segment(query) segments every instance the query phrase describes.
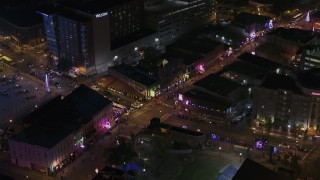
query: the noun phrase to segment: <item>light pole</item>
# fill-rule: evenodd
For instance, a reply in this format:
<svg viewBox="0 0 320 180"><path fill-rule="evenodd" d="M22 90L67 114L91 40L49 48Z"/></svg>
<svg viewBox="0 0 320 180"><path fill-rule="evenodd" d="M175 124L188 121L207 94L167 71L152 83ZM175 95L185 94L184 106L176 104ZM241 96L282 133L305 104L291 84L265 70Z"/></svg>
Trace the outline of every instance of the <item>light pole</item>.
<svg viewBox="0 0 320 180"><path fill-rule="evenodd" d="M221 149L223 148L219 147L219 155L221 158Z"/></svg>
<svg viewBox="0 0 320 180"><path fill-rule="evenodd" d="M240 151L239 158L240 156L240 161L238 162L241 162L242 153Z"/></svg>

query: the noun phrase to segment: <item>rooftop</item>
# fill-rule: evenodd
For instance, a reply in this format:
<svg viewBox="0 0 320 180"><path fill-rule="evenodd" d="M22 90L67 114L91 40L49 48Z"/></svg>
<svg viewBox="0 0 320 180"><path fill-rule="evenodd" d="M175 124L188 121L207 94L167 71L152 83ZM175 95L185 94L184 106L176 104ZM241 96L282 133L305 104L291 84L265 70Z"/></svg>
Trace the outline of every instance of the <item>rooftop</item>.
<svg viewBox="0 0 320 180"><path fill-rule="evenodd" d="M156 84L159 83L159 80L156 78L132 66L123 64L122 65L112 66L114 67L109 67L109 68L118 72L128 77L133 80L142 84L146 86L151 86Z"/></svg>
<svg viewBox="0 0 320 180"><path fill-rule="evenodd" d="M74 14L75 13L72 13L64 11L65 12L61 12L58 14L62 17L73 20L79 22L87 22L91 20L87 17L82 16Z"/></svg>
<svg viewBox="0 0 320 180"><path fill-rule="evenodd" d="M297 81L304 87L306 87L312 89L320 90L320 68L316 68L306 71L302 71L297 77Z"/></svg>
<svg viewBox="0 0 320 180"><path fill-rule="evenodd" d="M30 27L36 25L42 24L43 22L41 15L40 15L35 11L38 9L32 8L28 8L12 9L8 9L0 8L0 18L2 18L15 25L16 26L25 28L26 27Z"/></svg>
<svg viewBox="0 0 320 180"><path fill-rule="evenodd" d="M14 137L13 136L13 140L25 142L31 144L37 145L48 148L52 148L63 139L67 136L76 131L82 126L92 120L93 116L107 106L112 103L112 102L105 98L101 95L90 88L83 85L76 89L70 94L63 99L59 96L50 101L46 104L41 107L28 115L24 119L24 123L31 125L21 133Z"/></svg>
<svg viewBox="0 0 320 180"><path fill-rule="evenodd" d="M289 76L274 74L269 76L268 76L261 85L261 87L264 87L270 89L279 89L291 91L295 93L301 94L301 92L297 87L295 84L295 80Z"/></svg>
<svg viewBox="0 0 320 180"><path fill-rule="evenodd" d="M202 38L196 36L198 35L190 35L190 36L177 40L176 42L172 44L167 47L168 51L167 54L171 56L172 57L176 56L181 57L183 58L184 64L189 65L202 58L207 54L214 50L218 47L224 45L221 43L204 37Z"/></svg>
<svg viewBox="0 0 320 180"><path fill-rule="evenodd" d="M315 37L315 36L312 31L306 30L297 29L293 28L286 28L280 27L273 30L273 31L268 33L268 35L273 35L278 36L286 40L292 41L298 43L306 43Z"/></svg>
<svg viewBox="0 0 320 180"><path fill-rule="evenodd" d="M246 158L246 159L243 163L240 168L237 172L233 177L232 179L235 180L251 179L268 180L272 179L273 180L278 180L287 179L287 177L283 177L283 176L277 173L250 159Z"/></svg>
<svg viewBox="0 0 320 180"><path fill-rule="evenodd" d="M254 64L249 64L241 61L237 61L225 67L222 71L222 72L231 71L253 78L262 80L269 72L265 69L262 69L264 68L257 66L252 65Z"/></svg>
<svg viewBox="0 0 320 180"><path fill-rule="evenodd" d="M218 94L222 96L226 96L227 95L233 91L242 86L239 84L228 79L221 77L217 74L212 74L194 83L194 85L205 89L211 92Z"/></svg>
<svg viewBox="0 0 320 180"><path fill-rule="evenodd" d="M147 13L156 14L167 13L178 10L179 9L183 9L183 7L187 7L189 5L188 0L181 0L179 1L160 1L152 3L153 2L147 2L145 5L145 10Z"/></svg>
<svg viewBox="0 0 320 180"><path fill-rule="evenodd" d="M96 14L106 12L108 9L116 6L122 4L132 1L133 0L95 0L93 1L87 1L83 3L66 2L61 3L61 5L69 7L73 9L79 10L83 12L85 12L89 14Z"/></svg>
<svg viewBox="0 0 320 180"><path fill-rule="evenodd" d="M272 61L257 55L254 55L250 53L246 52L237 57L239 59L244 62L257 66L262 67L260 68L268 69L268 70L273 72L277 69L282 67L282 65L278 63Z"/></svg>
<svg viewBox="0 0 320 180"><path fill-rule="evenodd" d="M271 17L259 15L245 12L241 12L235 16L234 23L240 25L245 26L253 24L263 24L263 25L271 20Z"/></svg>
<svg viewBox="0 0 320 180"><path fill-rule="evenodd" d="M212 109L216 110L220 110L220 112L222 112L228 108L231 107L232 104L233 103L223 98L216 96L210 94L202 91L200 91L194 88L184 93L183 95L188 98L191 98L191 103L198 103L200 104L209 106Z"/></svg>

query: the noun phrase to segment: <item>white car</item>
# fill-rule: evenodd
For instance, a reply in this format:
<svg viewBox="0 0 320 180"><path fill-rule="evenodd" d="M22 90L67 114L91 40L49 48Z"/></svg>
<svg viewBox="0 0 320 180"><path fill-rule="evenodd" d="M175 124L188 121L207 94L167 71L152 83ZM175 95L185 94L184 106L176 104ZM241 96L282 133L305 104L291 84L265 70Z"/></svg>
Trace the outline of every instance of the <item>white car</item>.
<svg viewBox="0 0 320 180"><path fill-rule="evenodd" d="M98 86L94 85L90 87L92 88L92 89L96 91L99 91L100 89Z"/></svg>
<svg viewBox="0 0 320 180"><path fill-rule="evenodd" d="M289 149L290 149L290 145L289 145L285 143L281 143L280 142L279 147L283 147Z"/></svg>
<svg viewBox="0 0 320 180"><path fill-rule="evenodd" d="M132 107L139 108L143 106L143 104L139 102L135 102L131 104Z"/></svg>

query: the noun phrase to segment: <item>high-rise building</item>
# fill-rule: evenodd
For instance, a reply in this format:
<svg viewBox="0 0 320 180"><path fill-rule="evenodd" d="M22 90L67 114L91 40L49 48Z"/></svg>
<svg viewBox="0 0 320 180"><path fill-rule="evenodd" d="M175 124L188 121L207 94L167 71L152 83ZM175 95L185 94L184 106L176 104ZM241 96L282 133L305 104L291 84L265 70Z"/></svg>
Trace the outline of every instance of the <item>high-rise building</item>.
<svg viewBox="0 0 320 180"><path fill-rule="evenodd" d="M158 37L159 44L167 45L175 41L175 39L182 35L202 26L208 24L213 21L214 10L214 6L215 0L176 0L172 1L162 0L145 0L145 11L146 15L144 20L147 27L158 32Z"/></svg>
<svg viewBox="0 0 320 180"><path fill-rule="evenodd" d="M49 47L56 59L65 61L73 66L80 67L78 70L83 70L83 73L89 74L106 71L108 67L125 62L138 57L138 50L142 47L152 45L154 39L152 31L147 31L142 27L143 7L143 0L112 0L110 1L96 0L80 3L61 3L55 6L56 11L40 11L44 18Z"/></svg>

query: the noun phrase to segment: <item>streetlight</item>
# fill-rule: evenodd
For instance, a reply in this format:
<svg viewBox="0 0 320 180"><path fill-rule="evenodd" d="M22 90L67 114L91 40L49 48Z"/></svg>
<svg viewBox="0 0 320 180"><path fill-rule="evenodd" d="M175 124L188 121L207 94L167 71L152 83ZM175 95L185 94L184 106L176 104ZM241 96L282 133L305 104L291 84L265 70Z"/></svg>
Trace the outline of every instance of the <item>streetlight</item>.
<svg viewBox="0 0 320 180"><path fill-rule="evenodd" d="M221 149L223 148L219 147L219 156L221 156Z"/></svg>
<svg viewBox="0 0 320 180"><path fill-rule="evenodd" d="M240 159L240 163L241 162L241 158L242 154L241 151L239 155Z"/></svg>
<svg viewBox="0 0 320 180"><path fill-rule="evenodd" d="M289 123L288 128L288 134L290 134L290 130L291 126Z"/></svg>

